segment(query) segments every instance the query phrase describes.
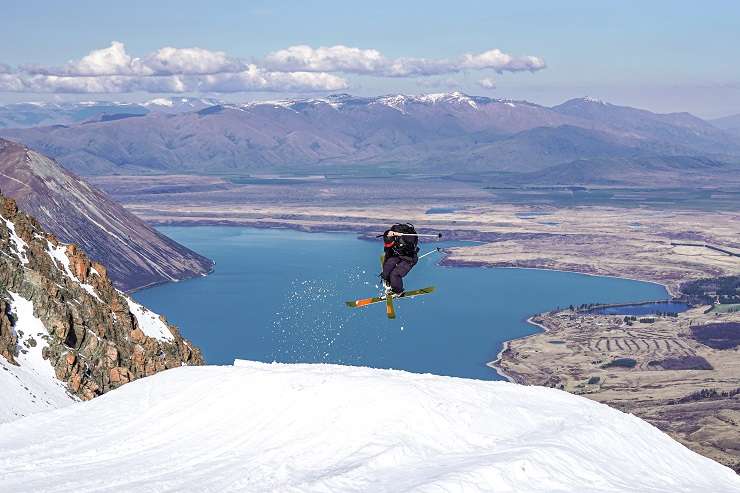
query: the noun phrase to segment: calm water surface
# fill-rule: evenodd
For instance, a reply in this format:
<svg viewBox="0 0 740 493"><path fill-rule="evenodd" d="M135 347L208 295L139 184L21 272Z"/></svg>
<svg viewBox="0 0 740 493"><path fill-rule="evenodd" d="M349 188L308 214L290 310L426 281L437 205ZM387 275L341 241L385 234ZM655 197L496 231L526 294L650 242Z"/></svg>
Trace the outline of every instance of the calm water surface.
<svg viewBox="0 0 740 493"><path fill-rule="evenodd" d="M485 364L495 358L503 342L538 331L525 320L534 313L572 304L633 302L667 298L664 287L643 282L541 270L439 267L437 253L422 259L406 279L407 289L436 285L437 293L396 303L398 319L389 321L381 304L358 309L346 308L343 301L375 294L382 244L355 239L354 234L332 233L305 233L293 231L226 227L164 227L159 230L179 242L217 261L215 272L207 277L155 287L136 293L135 298L168 317L184 335L200 347L210 364L231 364L235 358L284 362L326 362L389 368L481 379L501 378Z"/></svg>

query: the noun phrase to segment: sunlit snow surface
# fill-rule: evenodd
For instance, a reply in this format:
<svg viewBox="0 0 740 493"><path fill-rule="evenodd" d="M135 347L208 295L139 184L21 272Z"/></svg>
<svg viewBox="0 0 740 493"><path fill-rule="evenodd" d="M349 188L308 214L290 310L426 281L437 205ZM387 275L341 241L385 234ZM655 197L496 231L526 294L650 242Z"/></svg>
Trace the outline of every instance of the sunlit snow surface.
<svg viewBox="0 0 740 493"><path fill-rule="evenodd" d="M130 311L136 318L139 327L146 336L163 341L173 341L174 337L168 327L161 319L159 314L153 312L142 305L137 303L127 296L126 297Z"/></svg>
<svg viewBox="0 0 740 493"><path fill-rule="evenodd" d="M294 365L239 362L233 367L182 367L136 381L94 400L0 425L0 483L4 492L151 491L319 491L323 492L380 491L612 492L740 492L740 479L729 469L692 452L643 421L600 404L553 389L337 365Z"/></svg>

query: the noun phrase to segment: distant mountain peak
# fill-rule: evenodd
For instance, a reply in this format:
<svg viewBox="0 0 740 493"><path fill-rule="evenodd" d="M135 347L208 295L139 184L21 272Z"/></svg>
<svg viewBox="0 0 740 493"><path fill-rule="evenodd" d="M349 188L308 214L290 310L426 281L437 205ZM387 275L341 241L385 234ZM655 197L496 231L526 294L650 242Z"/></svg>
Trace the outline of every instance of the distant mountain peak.
<svg viewBox="0 0 740 493"><path fill-rule="evenodd" d="M584 96L582 97L570 99L553 108L578 107L598 107L615 106L601 99L589 96Z"/></svg>
<svg viewBox="0 0 740 493"><path fill-rule="evenodd" d="M594 103L604 105L610 104L600 99L589 96L585 96L581 98L582 101L590 103Z"/></svg>
<svg viewBox="0 0 740 493"><path fill-rule="evenodd" d="M171 98L156 98L143 103L143 106L164 106L171 107L175 104L174 103Z"/></svg>
<svg viewBox="0 0 740 493"><path fill-rule="evenodd" d="M141 104L143 107L158 107L173 108L176 106L191 107L199 109L204 107L222 104L222 101L210 98L186 97L168 97L170 98L161 97L149 100Z"/></svg>
<svg viewBox="0 0 740 493"><path fill-rule="evenodd" d="M431 93L415 95L395 94L387 95L374 98L374 102L378 104L382 104L402 112L407 104L422 104L426 105L449 104L466 105L474 109L479 109L479 104L486 104L496 100L488 98L468 95L458 91L453 92Z"/></svg>
<svg viewBox="0 0 740 493"><path fill-rule="evenodd" d="M467 105L474 109L478 109L478 105L498 101L484 97L472 96L456 91L454 92L418 94L419 95L400 94L390 94L373 97L367 97L355 96L345 93L332 94L324 97L312 98L303 98L272 100L257 100L235 106L245 109L263 106L281 107L288 109L295 109L301 106L327 105L335 109L340 109L347 105L381 105L389 107L403 113L407 105L414 104L432 105L443 104L458 104Z"/></svg>

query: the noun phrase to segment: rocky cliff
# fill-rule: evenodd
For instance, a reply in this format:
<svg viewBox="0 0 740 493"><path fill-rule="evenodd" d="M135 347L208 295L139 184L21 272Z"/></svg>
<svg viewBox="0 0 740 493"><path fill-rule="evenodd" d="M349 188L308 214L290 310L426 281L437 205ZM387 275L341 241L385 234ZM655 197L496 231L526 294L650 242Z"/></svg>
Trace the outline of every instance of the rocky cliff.
<svg viewBox="0 0 740 493"><path fill-rule="evenodd" d="M115 286L123 290L130 290L158 283L177 280L206 274L212 268L213 262L161 234L116 203L105 194L62 168L54 161L19 144L0 139L0 189L8 196L17 200L21 208L36 217L46 230L57 236L61 241L79 244L91 258L104 263Z"/></svg>
<svg viewBox="0 0 740 493"><path fill-rule="evenodd" d="M18 368L28 370L28 378L53 380L54 376L63 383L69 393L85 401L133 380L173 367L204 364L200 351L180 336L178 330L162 318L135 302L113 286L103 265L92 260L76 245L62 243L53 235L46 233L36 219L18 210L16 202L0 194L0 361L5 372L0 371L4 378ZM49 401L49 396L32 385L16 375L17 385L26 390L31 401ZM0 392L5 397L14 395L7 385L1 385Z"/></svg>

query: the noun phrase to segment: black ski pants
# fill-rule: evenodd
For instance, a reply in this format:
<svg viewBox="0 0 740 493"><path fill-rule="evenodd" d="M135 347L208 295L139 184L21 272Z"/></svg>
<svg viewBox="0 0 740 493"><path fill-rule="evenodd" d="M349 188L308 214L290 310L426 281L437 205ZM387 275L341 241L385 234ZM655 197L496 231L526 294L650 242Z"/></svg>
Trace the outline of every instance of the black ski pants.
<svg viewBox="0 0 740 493"><path fill-rule="evenodd" d="M401 293L403 290L403 283L402 278L410 272L416 262L409 258L397 256L386 258L383 267L383 271L382 275L383 279L389 282L394 293Z"/></svg>

